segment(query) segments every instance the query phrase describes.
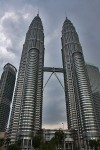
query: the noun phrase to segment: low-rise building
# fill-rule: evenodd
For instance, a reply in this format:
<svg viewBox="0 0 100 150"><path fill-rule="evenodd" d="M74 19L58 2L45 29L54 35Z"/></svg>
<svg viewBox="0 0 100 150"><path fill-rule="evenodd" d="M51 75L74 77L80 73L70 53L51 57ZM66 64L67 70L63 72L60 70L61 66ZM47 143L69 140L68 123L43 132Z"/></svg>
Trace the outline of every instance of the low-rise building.
<svg viewBox="0 0 100 150"><path fill-rule="evenodd" d="M64 147L63 145L64 149L65 150L75 150L73 149L78 148L79 144L78 143L78 135L76 130L70 130L66 129L66 130L59 129L59 130L57 129L43 129L43 137L45 141L49 142L55 135L55 133L59 131L60 130L61 130L63 131L64 135Z"/></svg>

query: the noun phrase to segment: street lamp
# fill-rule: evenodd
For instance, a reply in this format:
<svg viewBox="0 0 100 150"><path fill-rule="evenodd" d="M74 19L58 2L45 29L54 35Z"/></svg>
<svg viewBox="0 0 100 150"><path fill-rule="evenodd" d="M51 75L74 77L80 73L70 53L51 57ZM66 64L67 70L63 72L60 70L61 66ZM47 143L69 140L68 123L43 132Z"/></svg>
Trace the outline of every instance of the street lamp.
<svg viewBox="0 0 100 150"><path fill-rule="evenodd" d="M63 127L63 131L64 129L64 123L62 123Z"/></svg>
<svg viewBox="0 0 100 150"><path fill-rule="evenodd" d="M65 150L65 138L64 127L64 123L62 123L63 127L64 139L64 150Z"/></svg>

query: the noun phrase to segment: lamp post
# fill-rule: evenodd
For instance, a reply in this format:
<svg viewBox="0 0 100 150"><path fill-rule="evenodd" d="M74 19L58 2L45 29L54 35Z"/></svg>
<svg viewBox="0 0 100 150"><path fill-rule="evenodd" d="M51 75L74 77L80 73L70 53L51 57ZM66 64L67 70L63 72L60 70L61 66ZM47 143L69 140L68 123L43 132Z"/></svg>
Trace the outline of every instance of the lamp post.
<svg viewBox="0 0 100 150"><path fill-rule="evenodd" d="M64 123L62 123L63 127L63 132L64 130Z"/></svg>
<svg viewBox="0 0 100 150"><path fill-rule="evenodd" d="M64 139L64 150L65 150L65 138L64 127L64 123L62 123L63 127Z"/></svg>

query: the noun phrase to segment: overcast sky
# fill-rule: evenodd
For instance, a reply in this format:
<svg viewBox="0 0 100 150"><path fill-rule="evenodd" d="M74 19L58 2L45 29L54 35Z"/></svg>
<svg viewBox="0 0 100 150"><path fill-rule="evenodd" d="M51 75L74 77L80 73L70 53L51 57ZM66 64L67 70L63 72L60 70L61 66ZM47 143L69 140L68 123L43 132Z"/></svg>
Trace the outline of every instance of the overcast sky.
<svg viewBox="0 0 100 150"><path fill-rule="evenodd" d="M3 70L3 66L8 62L12 64L18 69L23 45L25 39L25 35L32 20L37 14L39 8L39 13L43 23L44 28L45 40L45 66L62 67L61 46L61 34L62 26L66 16L71 20L74 25L79 36L80 42L82 46L85 59L85 61L95 65L100 68L100 0L0 0L0 75ZM47 85L44 91L43 112L43 128L63 128L62 123L64 123L64 129L67 125L66 120L65 99L64 92L61 86L53 74L51 79ZM45 83L51 73L45 73L44 80ZM63 74L58 74L59 77L63 85Z"/></svg>

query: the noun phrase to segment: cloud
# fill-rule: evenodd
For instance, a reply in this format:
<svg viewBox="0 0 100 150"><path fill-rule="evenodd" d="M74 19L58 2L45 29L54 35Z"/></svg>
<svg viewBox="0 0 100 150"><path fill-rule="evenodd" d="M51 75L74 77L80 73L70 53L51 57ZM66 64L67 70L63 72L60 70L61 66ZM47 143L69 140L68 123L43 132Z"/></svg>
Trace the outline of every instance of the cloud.
<svg viewBox="0 0 100 150"><path fill-rule="evenodd" d="M1 73L2 69L3 65L4 65L9 62L14 65L18 68L21 55L23 45L25 38L26 30L27 32L28 28L29 23L28 25L29 18L28 17L29 14L27 12L23 14L22 12L18 11L15 12L11 11L7 11L9 12L5 12L3 16L0 19L0 62L2 62L0 67ZM27 30L25 29L27 28Z"/></svg>
<svg viewBox="0 0 100 150"><path fill-rule="evenodd" d="M44 94L43 109L43 127L48 128L46 127L51 126L53 129L53 124L55 128L55 125L57 125L57 128L60 128L61 123L64 122L65 122L65 127L67 126L66 123L66 113L65 102L65 98L64 91L57 79L54 75L55 74L53 74L49 81L44 90ZM63 86L63 77L64 76L56 74L59 78ZM50 73L46 73L45 73L46 78L48 79L48 78L50 75ZM47 80L45 82L46 83ZM47 76L46 75L47 74Z"/></svg>
<svg viewBox="0 0 100 150"><path fill-rule="evenodd" d="M1 61L3 59L13 59L14 60L15 59L15 55L11 52L7 51L7 49L1 46L0 47L0 55L1 59L0 57Z"/></svg>

